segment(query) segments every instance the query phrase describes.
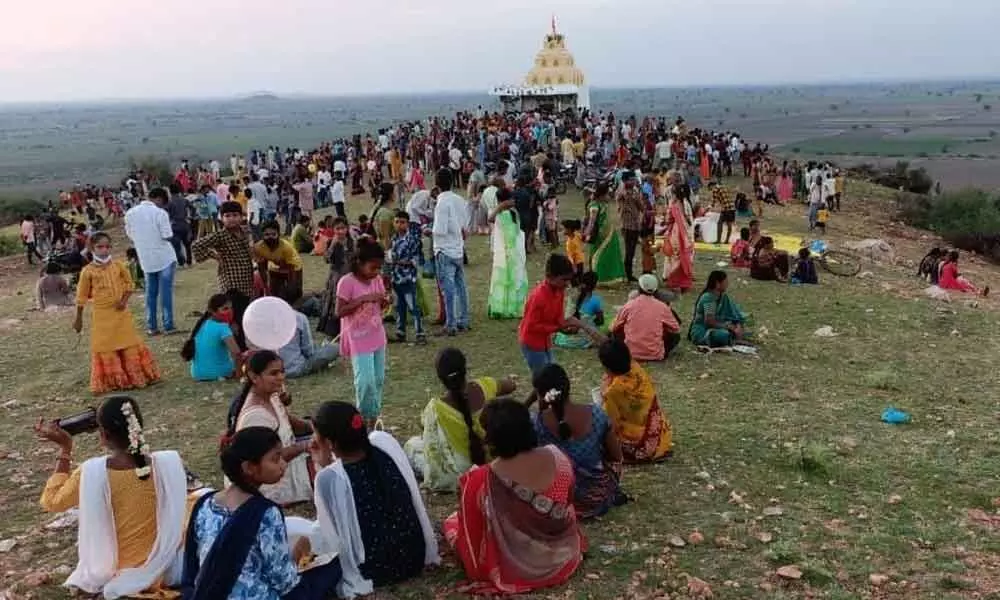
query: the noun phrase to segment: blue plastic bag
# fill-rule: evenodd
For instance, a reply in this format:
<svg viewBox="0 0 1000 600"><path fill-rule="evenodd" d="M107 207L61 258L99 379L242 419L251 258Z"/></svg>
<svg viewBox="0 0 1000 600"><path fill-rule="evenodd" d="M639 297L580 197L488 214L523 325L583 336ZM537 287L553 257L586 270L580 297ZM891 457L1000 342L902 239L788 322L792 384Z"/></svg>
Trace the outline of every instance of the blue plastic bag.
<svg viewBox="0 0 1000 600"><path fill-rule="evenodd" d="M881 416L882 421L889 424L908 424L911 420L911 416L906 412L890 406L884 410Z"/></svg>
<svg viewBox="0 0 1000 600"><path fill-rule="evenodd" d="M810 246L810 250L812 254L822 255L827 249L827 244L822 240L814 240Z"/></svg>

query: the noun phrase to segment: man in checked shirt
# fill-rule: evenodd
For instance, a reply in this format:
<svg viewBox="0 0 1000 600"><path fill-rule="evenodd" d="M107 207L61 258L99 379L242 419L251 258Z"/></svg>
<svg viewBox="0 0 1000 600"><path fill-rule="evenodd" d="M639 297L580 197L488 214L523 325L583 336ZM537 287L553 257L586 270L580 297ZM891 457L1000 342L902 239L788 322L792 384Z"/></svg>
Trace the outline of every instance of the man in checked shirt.
<svg viewBox="0 0 1000 600"><path fill-rule="evenodd" d="M637 247L640 239L645 211L646 203L636 183L635 170L628 169L622 175L622 185L616 194L616 201L625 247L624 265L627 278L630 283L636 282L633 272L633 265Z"/></svg>
<svg viewBox="0 0 1000 600"><path fill-rule="evenodd" d="M708 184L712 194L713 204L720 214L717 224L717 238L714 244L722 244L724 239L727 244L732 234L733 225L736 220L736 215L734 199L727 188L717 181L714 181ZM725 225L726 235L723 239L722 234Z"/></svg>

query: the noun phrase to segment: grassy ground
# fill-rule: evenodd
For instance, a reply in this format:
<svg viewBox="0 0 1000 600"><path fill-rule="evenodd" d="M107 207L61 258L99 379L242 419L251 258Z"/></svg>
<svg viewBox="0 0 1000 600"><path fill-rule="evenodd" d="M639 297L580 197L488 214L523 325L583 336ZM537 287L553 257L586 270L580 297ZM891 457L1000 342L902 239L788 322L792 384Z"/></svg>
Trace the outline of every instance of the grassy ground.
<svg viewBox="0 0 1000 600"><path fill-rule="evenodd" d="M1000 495L995 359L1000 348L1000 323L993 303L977 308L926 301L905 265L895 267L865 266L874 277L841 279L826 275L817 288L748 281L744 274L731 271L731 293L754 318L761 342L760 359L698 355L686 343L669 363L649 366L675 430L676 456L666 464L628 469L623 482L637 502L585 526L591 545L587 560L569 584L537 598L699 598L700 580L711 586L715 598L1000 598L1000 539L987 523L970 521L970 508L994 513L993 499ZM0 555L0 587L19 597L62 598L66 593L56 587L75 560L74 529L49 530L36 502L55 457L51 448L34 442L28 427L40 417L63 416L100 401L89 396L87 338L78 345L67 315L28 314L30 278L8 275L0 292L0 321L4 351L0 355L0 477L0 503L5 509L0 539L17 538L15 550ZM195 472L220 484L214 449L235 384L194 384L178 355L182 336L149 341L164 371L165 383L136 394L145 412L152 447L178 449ZM471 242L469 274L475 331L452 341L467 353L473 374L528 376L516 346L516 323L489 321L484 316L490 264L485 237ZM433 354L447 342L435 340L429 348L392 346L389 355L385 421L400 440L419 433L419 410L439 387L433 375ZM350 379L341 368L291 383L295 411L305 415L325 400L353 398ZM211 266L180 271L175 291L179 326L189 328L216 283ZM461 575L449 555L446 567L404 586L378 593L379 598L445 598ZM577 401L586 401L600 374L594 351L561 351L556 355L573 376ZM872 210L858 207L852 216L835 216L831 238L878 235ZM799 208L767 213L764 229L798 235L804 229ZM893 426L879 422L880 412L892 404L912 413L911 425ZM432 516L438 520L455 508L454 495L427 497ZM320 259L309 256L306 268L307 287L320 288L326 274ZM722 257L701 252L695 271L700 282ZM92 435L76 440L78 461L100 452ZM924 241L899 239L898 246L911 261ZM564 216L581 214L580 198L570 195L561 208ZM801 579L782 579L775 571L787 565L797 565ZM531 281L541 278L543 255L530 258ZM705 541L678 547L674 543L697 530ZM694 297L681 299L677 310L688 322ZM625 292L604 292L608 305L622 304ZM832 325L838 337L815 338L814 330ZM973 268L978 277L996 277L995 272ZM138 319L143 307L138 299L131 306Z"/></svg>

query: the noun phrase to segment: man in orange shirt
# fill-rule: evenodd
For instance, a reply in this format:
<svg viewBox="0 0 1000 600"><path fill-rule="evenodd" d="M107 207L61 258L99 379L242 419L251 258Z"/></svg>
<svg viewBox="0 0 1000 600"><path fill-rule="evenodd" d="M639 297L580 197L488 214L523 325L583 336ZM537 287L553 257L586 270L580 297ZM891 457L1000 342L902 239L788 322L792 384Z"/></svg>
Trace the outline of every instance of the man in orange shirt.
<svg viewBox="0 0 1000 600"><path fill-rule="evenodd" d="M626 343L634 359L641 361L663 361L680 341L680 322L669 305L656 297L658 282L656 276L651 274L644 274L639 278L637 295L626 303L619 312L611 328L612 334Z"/></svg>

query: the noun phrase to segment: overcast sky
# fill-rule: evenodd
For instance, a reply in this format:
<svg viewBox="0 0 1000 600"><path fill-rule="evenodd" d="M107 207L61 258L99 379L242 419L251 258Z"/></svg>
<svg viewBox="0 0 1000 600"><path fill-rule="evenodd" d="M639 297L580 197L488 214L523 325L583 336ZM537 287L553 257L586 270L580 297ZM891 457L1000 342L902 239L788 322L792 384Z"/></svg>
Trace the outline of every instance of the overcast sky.
<svg viewBox="0 0 1000 600"><path fill-rule="evenodd" d="M945 79L1000 76L1000 46L994 38L1000 18L1000 0L613 0L183 0L9 0L4 9L4 35L0 37L0 102L237 96L264 90L282 94L341 94L483 90L496 83L518 83L529 68L554 15L590 85L598 87L708 85L825 82L889 79Z"/></svg>

